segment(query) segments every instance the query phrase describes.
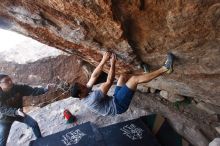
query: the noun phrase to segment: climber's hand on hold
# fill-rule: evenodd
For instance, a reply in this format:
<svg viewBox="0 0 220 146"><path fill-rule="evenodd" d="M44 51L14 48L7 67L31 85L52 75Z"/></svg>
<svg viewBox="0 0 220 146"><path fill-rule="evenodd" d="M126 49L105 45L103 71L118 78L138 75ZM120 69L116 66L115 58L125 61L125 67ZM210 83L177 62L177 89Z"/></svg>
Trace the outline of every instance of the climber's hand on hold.
<svg viewBox="0 0 220 146"><path fill-rule="evenodd" d="M102 61L105 62L109 60L111 55L111 53L109 52L105 52L103 56Z"/></svg>

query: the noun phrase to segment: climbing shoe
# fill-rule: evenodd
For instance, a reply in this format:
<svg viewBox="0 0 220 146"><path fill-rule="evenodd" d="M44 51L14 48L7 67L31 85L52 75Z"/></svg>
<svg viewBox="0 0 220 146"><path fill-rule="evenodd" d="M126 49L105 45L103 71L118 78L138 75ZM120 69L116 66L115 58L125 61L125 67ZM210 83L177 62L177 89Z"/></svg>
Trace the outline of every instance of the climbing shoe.
<svg viewBox="0 0 220 146"><path fill-rule="evenodd" d="M165 72L169 74L173 72L173 67L174 55L172 53L168 53L167 56L167 60L166 60L164 65L163 66L168 70Z"/></svg>

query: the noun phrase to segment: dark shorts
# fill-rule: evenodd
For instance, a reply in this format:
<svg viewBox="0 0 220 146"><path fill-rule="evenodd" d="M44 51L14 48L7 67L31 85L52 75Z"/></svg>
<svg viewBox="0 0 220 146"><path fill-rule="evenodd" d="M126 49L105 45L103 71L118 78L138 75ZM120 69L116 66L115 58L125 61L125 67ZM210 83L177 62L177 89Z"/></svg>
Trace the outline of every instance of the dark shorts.
<svg viewBox="0 0 220 146"><path fill-rule="evenodd" d="M125 85L124 86L120 87L122 86L116 86L115 91L113 97L114 95L117 112L117 114L120 114L125 112L128 108L133 97L134 93L134 91L130 89Z"/></svg>

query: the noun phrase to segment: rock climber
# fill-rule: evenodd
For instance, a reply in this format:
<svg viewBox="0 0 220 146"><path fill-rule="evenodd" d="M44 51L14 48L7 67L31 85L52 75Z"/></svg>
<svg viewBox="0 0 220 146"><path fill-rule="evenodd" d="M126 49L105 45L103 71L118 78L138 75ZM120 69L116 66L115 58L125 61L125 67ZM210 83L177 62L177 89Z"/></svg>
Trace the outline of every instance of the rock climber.
<svg viewBox="0 0 220 146"><path fill-rule="evenodd" d="M115 73L116 55L109 52L105 52L101 61L97 67L96 67L91 76L87 84L85 85L75 82L72 86L70 92L71 90L71 96L75 98L79 98L84 105L92 111L103 116L109 116L107 115L113 116L124 113L128 108L130 104L134 94L137 88L137 85L142 83L146 83L165 73L171 73L173 70L173 64L174 56L171 52L167 54L167 58L164 65L159 69L155 71L148 73L144 73L140 75L133 75L128 78L128 75L124 74L120 75L113 96L108 96L107 94L114 81ZM106 82L102 83L98 89L92 91L92 87L102 71L103 67L105 64L110 58L110 64L111 66L109 71L108 74Z"/></svg>

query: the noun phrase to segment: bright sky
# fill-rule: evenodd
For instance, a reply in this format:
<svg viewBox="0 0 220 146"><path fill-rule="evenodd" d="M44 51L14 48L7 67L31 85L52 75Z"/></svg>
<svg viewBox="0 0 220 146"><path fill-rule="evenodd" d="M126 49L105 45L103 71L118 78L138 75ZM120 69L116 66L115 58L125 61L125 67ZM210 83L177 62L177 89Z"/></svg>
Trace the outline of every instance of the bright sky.
<svg viewBox="0 0 220 146"><path fill-rule="evenodd" d="M26 41L24 40L28 38L24 36L14 32L2 29L0 29L0 43L1 41L0 51L3 51L9 49L17 44L21 43L22 41Z"/></svg>
<svg viewBox="0 0 220 146"><path fill-rule="evenodd" d="M0 60L2 60L14 62L21 64L23 64L29 62L33 62L39 59L40 59L51 56L57 56L65 53L59 50L41 43L37 41L30 38L24 36L15 32L10 31L6 30L0 29Z"/></svg>

